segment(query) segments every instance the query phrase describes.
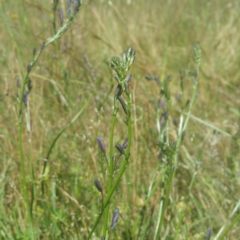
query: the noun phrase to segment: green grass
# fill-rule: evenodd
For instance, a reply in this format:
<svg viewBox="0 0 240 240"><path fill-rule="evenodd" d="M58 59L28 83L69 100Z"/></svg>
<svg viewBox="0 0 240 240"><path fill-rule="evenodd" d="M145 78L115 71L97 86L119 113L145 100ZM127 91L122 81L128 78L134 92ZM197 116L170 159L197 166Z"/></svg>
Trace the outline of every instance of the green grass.
<svg viewBox="0 0 240 240"><path fill-rule="evenodd" d="M26 107L22 101L29 82L27 71L28 64L34 59L33 48L39 50L43 42L49 42L61 26L57 9L62 8L65 22L67 18L67 1L60 1L54 10L52 1L23 1L0 1L0 36L1 40L0 49L0 160L0 239L87 239L99 216L103 214L90 239L101 239L102 235L109 239L206 239L208 227L212 228L211 239L239 239L239 217L240 181L239 174L240 148L239 87L240 35L238 30L240 5L237 1L228 2L223 0L205 1L145 1L141 0L123 1L84 1L67 30L44 49L29 73L32 86ZM136 51L136 58L130 70L132 77L129 88L132 100L131 119L126 126L126 114L120 104L113 129L111 124L117 84L110 66L111 58L122 54L130 46ZM198 76L199 82L195 99L191 78L186 77L181 104L175 94L181 94L179 71L195 68L193 45L199 43L201 50L201 63ZM107 166L96 140L99 135L104 140L107 160L111 161L111 156L119 154L114 145L124 143L131 129L131 142L126 155L118 159L118 167L112 176L108 175ZM164 99L169 116L164 130L169 147L175 140L180 149L172 154L165 151L167 158L159 159L159 152L164 149L164 135L158 128L162 123L159 118L165 111L158 101ZM169 100L159 93L163 85L145 79L146 75L157 75L162 82L170 74L172 79L168 86L171 95ZM189 118L184 139L180 141L185 125L173 125L174 118L179 123L181 119ZM117 207L120 215L114 229L110 228L112 216ZM102 195L106 201L112 190L112 195L104 204L110 213L103 212ZM95 179L99 180L103 189L101 194L94 184ZM184 104L192 97L193 107L189 110ZM120 168L129 160L122 176ZM15 83L19 77L20 87ZM118 175L119 183L114 185ZM56 28L52 27L55 18ZM22 118L19 112L22 106Z"/></svg>

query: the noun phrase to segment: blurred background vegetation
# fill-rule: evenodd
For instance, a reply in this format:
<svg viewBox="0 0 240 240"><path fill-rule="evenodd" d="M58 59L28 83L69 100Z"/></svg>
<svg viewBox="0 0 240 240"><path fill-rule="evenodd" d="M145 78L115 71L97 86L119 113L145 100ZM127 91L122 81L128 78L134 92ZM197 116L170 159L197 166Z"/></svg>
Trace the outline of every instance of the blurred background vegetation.
<svg viewBox="0 0 240 240"><path fill-rule="evenodd" d="M209 226L213 229L213 237L217 234L223 226L227 227L239 212L240 198L239 152L240 130L239 96L240 90L240 36L239 32L240 20L240 2L236 0L190 1L158 0L84 1L76 18L60 39L45 49L30 75L33 87L28 100L28 108L31 118L31 131L24 125L24 146L26 177L29 183L29 199L34 194L33 213L33 223L36 233L36 239L85 239L100 208L100 196L93 184L94 178L99 178L104 186L99 163L99 153L96 141L96 136L102 136L108 148L109 130L112 111L113 94L116 84L109 66L109 62L112 56L119 55L130 45L136 50L136 59L131 71L133 75L131 86L133 97L133 139L131 155L131 162L112 202L111 212L118 206L121 216L115 229L110 232L110 239L152 239L160 197L160 189L153 194L148 205L143 205L152 179L152 174L159 162L158 154L159 150L156 123L156 107L160 90L155 82L145 80L146 74L155 74L161 79L170 74L174 78L170 84L172 95L171 119L178 118L180 107L175 97L179 92L179 71L192 65L192 47L194 43L199 43L202 49L199 93L180 153L180 162L172 191L172 208L165 220L165 228L168 234L164 239L173 239L174 227L177 223L179 209L187 207L178 239L203 239ZM22 81L33 53L33 48L39 48L60 26L58 13L53 14L53 1L1 0L0 40L0 184L0 239L28 239L28 223L20 185L21 181L17 134L18 112L18 93L17 78ZM57 143L49 160L47 173L44 179L47 189L45 201L48 210L42 208L40 195L43 164L48 151L55 137L71 120L88 99L89 104L77 121L66 130ZM115 142L122 142L126 137L123 119L119 118L117 122L118 126L115 133ZM239 221L224 239L238 239L240 234ZM58 7L62 9L65 19L67 10L66 1L60 0ZM184 199L193 176L195 178L189 199ZM186 96L192 92L192 84L186 85ZM30 171L34 170L34 191L31 191L32 181ZM97 227L95 239L101 237L101 227ZM172 139L176 138L174 124L170 130ZM54 16L56 20L56 30L53 25Z"/></svg>

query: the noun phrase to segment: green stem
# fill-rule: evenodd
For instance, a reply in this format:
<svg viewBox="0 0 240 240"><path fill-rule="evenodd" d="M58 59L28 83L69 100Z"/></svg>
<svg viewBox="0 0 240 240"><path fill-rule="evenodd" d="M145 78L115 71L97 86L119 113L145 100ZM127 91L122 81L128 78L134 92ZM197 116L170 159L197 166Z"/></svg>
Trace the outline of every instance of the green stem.
<svg viewBox="0 0 240 240"><path fill-rule="evenodd" d="M114 110L111 123L110 136L110 147L109 160L109 164L108 183L108 192L110 192L112 187L113 178L114 170L114 155L113 157L114 151L114 131L116 118L118 111L117 100L115 96L114 101ZM109 209L110 208L109 203L106 208L104 220L103 236L106 237L108 227Z"/></svg>
<svg viewBox="0 0 240 240"><path fill-rule="evenodd" d="M223 240L224 238L233 227L240 219L240 215L239 213L229 225L225 231L223 233L218 239L219 240Z"/></svg>
<svg viewBox="0 0 240 240"><path fill-rule="evenodd" d="M21 178L22 184L22 191L23 193L26 206L28 215L28 219L31 231L31 239L34 239L32 222L31 209L28 194L26 177L25 164L25 160L23 146L23 135L22 137L23 130L22 128L23 118L24 96L29 77L29 74L36 63L40 55L45 47L53 42L57 39L65 32L67 28L74 18L75 15L72 15L72 16L68 18L63 27L59 28L59 29L56 34L45 43L34 57L32 61L29 63L27 72L24 78L20 92L19 101L19 107L18 128L18 146L20 158L21 172L22 180Z"/></svg>
<svg viewBox="0 0 240 240"><path fill-rule="evenodd" d="M131 111L132 101L131 94L129 94L127 95L128 101L128 116L127 120L128 130L128 146L125 153L125 156L123 164L121 166L118 176L117 176L115 181L112 185L104 202L101 213L98 216L87 238L87 240L89 240L90 239L98 224L104 212L107 207L109 207L109 203L113 194L123 175L129 163L130 153L131 142L132 136L132 128L131 123L132 125ZM112 122L112 126L114 126L115 125L115 121L113 116ZM112 131L111 130L110 137L111 135L113 139ZM108 215L105 215L105 218L108 218ZM105 238L106 234L106 232L104 232L105 235L103 235ZM111 148L110 151L110 157L113 152L111 154Z"/></svg>
<svg viewBox="0 0 240 240"><path fill-rule="evenodd" d="M87 238L87 240L90 239L98 224L106 208L109 204L111 198L115 190L123 175L125 171L127 166L129 163L129 158L125 158L120 171L115 181L112 186L112 187L105 200L104 203L102 213L101 211L97 218L92 229Z"/></svg>

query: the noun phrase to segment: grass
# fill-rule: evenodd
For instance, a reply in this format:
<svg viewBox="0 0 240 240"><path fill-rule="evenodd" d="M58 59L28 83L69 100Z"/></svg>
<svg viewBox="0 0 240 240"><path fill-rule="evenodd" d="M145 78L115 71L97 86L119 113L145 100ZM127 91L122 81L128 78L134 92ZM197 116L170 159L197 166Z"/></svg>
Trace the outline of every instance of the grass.
<svg viewBox="0 0 240 240"><path fill-rule="evenodd" d="M0 73L0 151L1 155L0 174L0 239L184 239L211 239L234 239L239 239L239 159L239 123L239 51L239 1L227 2L223 0L205 1L142 1L84 1L67 30L58 38L53 38L62 24L59 18L60 8L66 22L68 9L67 1L51 1L22 1L0 1L1 16ZM115 105L119 100L114 93L118 83L114 78L110 63L113 56L120 56L130 46L137 52L130 70L132 77L129 87L131 102L127 100L127 92L122 98L130 104L125 112L121 104ZM187 68L192 70L196 68L193 47L198 42L202 52L195 98L191 77L194 72L183 81L184 89L180 86L180 72ZM172 78L167 86L170 98L160 92L169 74ZM125 151L121 147L131 130L131 143ZM104 142L106 150L104 155L96 140L99 136ZM37 54L43 43L49 42L55 39L41 51L41 55L36 59ZM146 81L145 75L160 79L160 85L156 80ZM114 124L111 119L116 106L118 110ZM30 91L26 105L23 100L26 90ZM126 126L126 112L131 111L131 118ZM166 142L174 152L164 151ZM102 192L96 187L96 178L102 186ZM35 58L34 67L26 67ZM120 156L115 167L114 156ZM177 99L176 94L181 94L181 102ZM126 161L127 168L120 172ZM184 129L186 133L182 142L182 136ZM33 57L33 48L38 49ZM118 220L112 219L114 213Z"/></svg>

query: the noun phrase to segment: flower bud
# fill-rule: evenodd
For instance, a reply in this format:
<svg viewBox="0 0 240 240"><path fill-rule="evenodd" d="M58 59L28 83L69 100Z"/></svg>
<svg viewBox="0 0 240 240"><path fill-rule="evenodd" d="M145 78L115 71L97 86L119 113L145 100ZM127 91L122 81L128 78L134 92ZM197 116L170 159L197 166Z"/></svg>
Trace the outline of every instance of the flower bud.
<svg viewBox="0 0 240 240"><path fill-rule="evenodd" d="M128 139L126 139L122 145L122 149L126 149L128 145Z"/></svg>
<svg viewBox="0 0 240 240"><path fill-rule="evenodd" d="M30 73L32 66L32 64L30 62L27 67L27 73Z"/></svg>
<svg viewBox="0 0 240 240"><path fill-rule="evenodd" d="M121 145L120 144L116 144L116 146L115 146L121 155L124 155L125 153Z"/></svg>
<svg viewBox="0 0 240 240"><path fill-rule="evenodd" d="M60 25L62 27L64 19L63 17L63 13L62 9L59 9L59 13Z"/></svg>
<svg viewBox="0 0 240 240"><path fill-rule="evenodd" d="M33 50L33 56L35 56L36 52L36 47L34 47Z"/></svg>
<svg viewBox="0 0 240 240"><path fill-rule="evenodd" d="M127 107L125 102L121 96L119 96L118 99L121 104L124 111L127 116L127 111L128 113L127 108Z"/></svg>
<svg viewBox="0 0 240 240"><path fill-rule="evenodd" d="M40 51L44 51L43 50L45 47L45 42L43 42L41 46Z"/></svg>
<svg viewBox="0 0 240 240"><path fill-rule="evenodd" d="M97 179L94 180L94 185L95 185L98 191L102 193L103 189L99 180Z"/></svg>
<svg viewBox="0 0 240 240"><path fill-rule="evenodd" d="M206 236L206 240L210 240L211 236L212 229L210 228L208 228Z"/></svg>
<svg viewBox="0 0 240 240"><path fill-rule="evenodd" d="M125 79L125 82L129 82L131 80L132 74L128 74Z"/></svg>
<svg viewBox="0 0 240 240"><path fill-rule="evenodd" d="M97 143L99 147L103 153L106 153L106 150L105 145L102 138L101 137L97 137L97 139L96 137Z"/></svg>
<svg viewBox="0 0 240 240"><path fill-rule="evenodd" d="M26 91L23 97L23 102L25 106L27 106L28 100L28 95L29 95L28 91Z"/></svg>
<svg viewBox="0 0 240 240"><path fill-rule="evenodd" d="M121 85L119 83L115 91L115 95L118 96L118 99L121 95L123 90L122 89Z"/></svg>
<svg viewBox="0 0 240 240"><path fill-rule="evenodd" d="M119 216L119 210L120 209L116 208L113 215L111 226L110 226L112 230L114 227L115 227Z"/></svg>

